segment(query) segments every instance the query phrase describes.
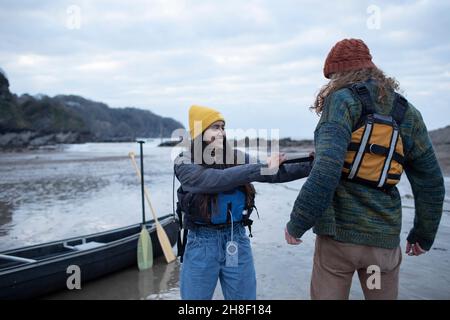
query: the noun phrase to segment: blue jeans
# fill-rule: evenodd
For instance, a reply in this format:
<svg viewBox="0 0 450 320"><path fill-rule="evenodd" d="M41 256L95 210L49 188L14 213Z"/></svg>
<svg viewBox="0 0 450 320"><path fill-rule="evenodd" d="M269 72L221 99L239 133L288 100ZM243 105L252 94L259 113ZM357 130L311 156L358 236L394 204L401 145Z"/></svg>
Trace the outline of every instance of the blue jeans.
<svg viewBox="0 0 450 320"><path fill-rule="evenodd" d="M238 223L234 227L234 233L233 240L238 243L238 266L234 267L227 267L225 264L225 248L226 244L231 238L231 227L220 229L216 229L204 227L189 231L181 269L180 281L181 297L184 300L211 300L219 279L225 300L256 300L256 278L254 265L249 237L246 234L245 227Z"/></svg>

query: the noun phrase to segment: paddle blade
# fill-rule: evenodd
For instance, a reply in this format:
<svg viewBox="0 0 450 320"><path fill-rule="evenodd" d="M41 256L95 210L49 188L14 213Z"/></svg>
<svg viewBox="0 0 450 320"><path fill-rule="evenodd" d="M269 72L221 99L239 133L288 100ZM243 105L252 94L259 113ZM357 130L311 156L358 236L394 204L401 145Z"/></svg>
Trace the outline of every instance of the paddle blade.
<svg viewBox="0 0 450 320"><path fill-rule="evenodd" d="M137 251L137 255L138 265L139 270L144 270L152 267L153 263L153 249L151 239L149 234L145 226L143 226L139 236Z"/></svg>
<svg viewBox="0 0 450 320"><path fill-rule="evenodd" d="M161 224L157 223L156 225L157 235L163 252L166 259L167 263L170 263L177 259L176 258L173 252L171 243L165 231L161 225Z"/></svg>

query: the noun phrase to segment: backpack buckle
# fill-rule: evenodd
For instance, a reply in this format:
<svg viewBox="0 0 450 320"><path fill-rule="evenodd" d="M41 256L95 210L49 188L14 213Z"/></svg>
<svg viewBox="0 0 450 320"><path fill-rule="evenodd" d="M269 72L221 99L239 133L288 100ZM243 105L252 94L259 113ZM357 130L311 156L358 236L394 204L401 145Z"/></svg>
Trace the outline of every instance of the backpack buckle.
<svg viewBox="0 0 450 320"><path fill-rule="evenodd" d="M354 87L358 94L363 95L365 95L369 94L369 91L365 85L355 85Z"/></svg>
<svg viewBox="0 0 450 320"><path fill-rule="evenodd" d="M386 153L386 148L385 148L382 146L373 143L369 145L369 151L371 154L378 155L385 155Z"/></svg>

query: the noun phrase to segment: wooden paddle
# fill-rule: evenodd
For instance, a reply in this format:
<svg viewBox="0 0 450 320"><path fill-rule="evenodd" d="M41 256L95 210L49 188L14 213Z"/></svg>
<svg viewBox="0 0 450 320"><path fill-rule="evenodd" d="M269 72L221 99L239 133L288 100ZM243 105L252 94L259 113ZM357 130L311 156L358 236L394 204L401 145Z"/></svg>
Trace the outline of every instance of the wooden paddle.
<svg viewBox="0 0 450 320"><path fill-rule="evenodd" d="M144 190L145 196L149 205L155 222L158 239L166 259L167 263L173 262L176 258L173 252L171 243L165 231L159 222L156 215L155 210L154 210L146 187L144 185ZM142 178L141 174L138 168L135 160L135 156L133 152L129 152L129 157L131 158L132 162L137 174L138 178Z"/></svg>
<svg viewBox="0 0 450 320"><path fill-rule="evenodd" d="M145 211L144 190L144 177L143 174L140 178L141 186L142 212L142 228L139 236L137 250L137 255L138 267L140 271L145 270L151 268L153 265L153 247L150 236L146 227ZM140 144L140 153L141 171L144 172L143 163L143 145L144 141L138 141ZM133 162L137 169L136 163L133 157Z"/></svg>

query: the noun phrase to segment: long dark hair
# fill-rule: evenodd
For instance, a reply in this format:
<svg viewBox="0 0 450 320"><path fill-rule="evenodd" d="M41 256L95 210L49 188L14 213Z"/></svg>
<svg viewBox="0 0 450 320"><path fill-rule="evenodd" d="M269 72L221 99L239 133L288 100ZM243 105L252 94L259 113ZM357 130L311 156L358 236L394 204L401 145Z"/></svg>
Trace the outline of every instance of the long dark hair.
<svg viewBox="0 0 450 320"><path fill-rule="evenodd" d="M221 170L239 165L237 154L232 145L227 140L225 136L223 139L223 147L219 150L212 150L211 155L215 157L219 156L218 163L207 163L211 161L205 161L204 154L205 151L208 146L207 142L203 141L203 135L199 135L190 145L192 160L194 163L194 160L201 159L199 164L207 168L221 169ZM202 194L200 202L200 212L204 219L211 219L211 210L210 204L217 205L217 194ZM256 193L254 186L250 182L242 186L244 188L246 196L246 208L250 207L254 200ZM196 150L196 146L201 145L201 155L198 154L200 150ZM220 152L220 154L214 155L215 151Z"/></svg>

